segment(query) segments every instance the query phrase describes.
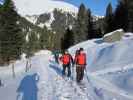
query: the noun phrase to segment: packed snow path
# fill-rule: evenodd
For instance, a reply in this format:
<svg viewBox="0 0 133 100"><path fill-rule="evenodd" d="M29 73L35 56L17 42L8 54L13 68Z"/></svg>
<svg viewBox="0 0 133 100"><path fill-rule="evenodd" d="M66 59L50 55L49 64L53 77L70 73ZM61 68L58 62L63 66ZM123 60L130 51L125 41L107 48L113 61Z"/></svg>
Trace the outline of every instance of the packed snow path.
<svg viewBox="0 0 133 100"><path fill-rule="evenodd" d="M69 80L62 78L61 71L62 71L61 66L58 65L52 61L49 61L51 55L45 54L40 54L31 58L31 68L28 72L24 72L25 70L25 68L23 68L23 71L19 73L17 73L15 78L13 78L9 75L8 77L8 75L2 78L2 79L4 83L4 87L0 87L0 96L2 99L3 100L92 100L87 98L89 98L89 95L87 91L88 91L86 87L87 86L80 87L77 85L75 81ZM25 67L26 63L26 60L21 66L21 67ZM7 95L9 96L6 96Z"/></svg>
<svg viewBox="0 0 133 100"><path fill-rule="evenodd" d="M85 72L85 77L82 83L81 84L77 84L75 80L75 73L73 74L74 78L73 80L69 80L66 78L62 78L61 71L62 71L62 67L54 62L53 60L49 60L51 59L51 55L49 54L40 54L31 58L31 68L27 73L23 72L18 74L15 79L14 79L7 77L5 79L5 86L1 88L0 89L0 96L2 99L3 100L133 100L133 97L127 94L123 91L117 88L113 85L105 80L101 78L97 75L89 73L89 82L87 79L86 74ZM22 66L26 65L25 64L24 62ZM7 94L8 96L5 95Z"/></svg>
<svg viewBox="0 0 133 100"><path fill-rule="evenodd" d="M87 95L86 89L85 87L81 87L81 88L77 86L76 82L62 78L61 73L61 66L59 66L55 63L51 61L49 63L49 59L46 58L50 58L44 55L36 57L31 61L33 61L32 63L32 67L34 67L34 71L32 71L32 72L36 71L40 77L39 80L40 78L38 85L39 90L38 95L38 100L89 100L88 97L89 99L88 93ZM37 68L38 67L40 68Z"/></svg>

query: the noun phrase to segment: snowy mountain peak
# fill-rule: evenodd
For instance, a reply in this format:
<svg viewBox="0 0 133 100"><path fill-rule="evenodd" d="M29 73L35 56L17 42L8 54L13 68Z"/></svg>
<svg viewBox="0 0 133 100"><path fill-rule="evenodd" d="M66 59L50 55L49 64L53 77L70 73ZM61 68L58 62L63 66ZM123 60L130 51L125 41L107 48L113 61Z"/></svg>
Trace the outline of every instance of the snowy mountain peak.
<svg viewBox="0 0 133 100"><path fill-rule="evenodd" d="M66 11L76 13L78 12L78 8L73 5L72 5L68 3L66 3L62 1L45 0L13 0L15 4L17 10L19 14L23 15L21 16L30 15L39 15L43 13L47 13L52 12L55 8L60 9L64 11Z"/></svg>

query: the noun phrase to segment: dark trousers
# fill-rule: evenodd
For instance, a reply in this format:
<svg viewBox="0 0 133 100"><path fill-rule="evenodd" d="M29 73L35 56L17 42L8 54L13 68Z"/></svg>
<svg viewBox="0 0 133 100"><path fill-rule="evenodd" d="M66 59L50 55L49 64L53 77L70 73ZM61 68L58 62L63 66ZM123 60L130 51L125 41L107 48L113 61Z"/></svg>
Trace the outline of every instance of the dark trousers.
<svg viewBox="0 0 133 100"><path fill-rule="evenodd" d="M65 64L67 65L63 64L63 69L62 73L65 77L66 73L66 68L67 70L67 77L70 77L71 75L71 68L70 64Z"/></svg>
<svg viewBox="0 0 133 100"><path fill-rule="evenodd" d="M59 64L58 58L59 58L56 54L55 56L55 62Z"/></svg>
<svg viewBox="0 0 133 100"><path fill-rule="evenodd" d="M77 82L81 82L79 81L83 80L85 67L84 65L77 65L76 68L76 74L77 72L76 77Z"/></svg>

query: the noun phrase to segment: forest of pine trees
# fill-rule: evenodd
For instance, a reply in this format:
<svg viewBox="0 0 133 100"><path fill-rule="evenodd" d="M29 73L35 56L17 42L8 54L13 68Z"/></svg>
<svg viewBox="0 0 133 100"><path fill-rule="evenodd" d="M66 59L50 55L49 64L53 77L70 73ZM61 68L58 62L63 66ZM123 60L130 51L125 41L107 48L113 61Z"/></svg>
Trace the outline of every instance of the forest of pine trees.
<svg viewBox="0 0 133 100"><path fill-rule="evenodd" d="M105 21L104 20L105 26L105 33L110 32L114 30L122 28L125 32L133 32L133 1L131 0L118 0L118 4L115 10L113 12L111 4L108 5L106 12Z"/></svg>
<svg viewBox="0 0 133 100"><path fill-rule="evenodd" d="M34 25L33 25L25 20L25 19L20 17L17 13L13 3L11 0L5 0L5 4L0 6L0 64L8 64L10 60L14 60L19 59L21 54L25 53L29 56L31 56L36 52L41 49L59 49L63 50L67 49L71 46L86 40L96 38L100 38L105 34L121 28L126 32L133 32L133 1L131 0L118 0L118 4L116 8L114 10L113 8L111 4L112 3L109 3L106 9L106 13L104 18L96 21L93 20L93 16L91 10L86 8L84 4L81 4L76 18L72 18L72 15L68 14L66 15L55 9L54 13L55 19L51 25L52 29L53 30L48 30L47 27L41 28ZM65 25L67 17L69 22L71 22L71 24L67 25L66 23ZM28 42L26 39L27 34L28 36ZM57 18L59 17L58 15L61 15L59 16L63 19ZM68 27L72 26L72 28ZM56 26L59 25L59 27Z"/></svg>

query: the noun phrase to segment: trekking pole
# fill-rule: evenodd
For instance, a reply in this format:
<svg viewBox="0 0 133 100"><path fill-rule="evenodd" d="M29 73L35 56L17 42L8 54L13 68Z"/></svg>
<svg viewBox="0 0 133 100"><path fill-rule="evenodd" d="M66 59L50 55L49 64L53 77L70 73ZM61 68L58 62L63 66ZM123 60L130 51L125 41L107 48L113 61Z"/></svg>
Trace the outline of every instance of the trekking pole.
<svg viewBox="0 0 133 100"><path fill-rule="evenodd" d="M89 78L86 67L85 66L86 77L88 82L90 82Z"/></svg>
<svg viewBox="0 0 133 100"><path fill-rule="evenodd" d="M73 63L72 68L72 82L74 79L74 69L75 65Z"/></svg>

